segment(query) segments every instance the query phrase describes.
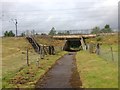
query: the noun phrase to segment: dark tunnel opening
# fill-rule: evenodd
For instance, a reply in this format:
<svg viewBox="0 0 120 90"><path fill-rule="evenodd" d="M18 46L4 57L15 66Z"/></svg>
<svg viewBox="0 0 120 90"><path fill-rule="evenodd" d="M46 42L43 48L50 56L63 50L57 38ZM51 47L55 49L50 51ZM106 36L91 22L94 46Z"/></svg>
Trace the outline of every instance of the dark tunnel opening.
<svg viewBox="0 0 120 90"><path fill-rule="evenodd" d="M68 39L65 44L64 49L66 51L72 51L70 52L75 51L79 51L80 49L81 44L80 39Z"/></svg>

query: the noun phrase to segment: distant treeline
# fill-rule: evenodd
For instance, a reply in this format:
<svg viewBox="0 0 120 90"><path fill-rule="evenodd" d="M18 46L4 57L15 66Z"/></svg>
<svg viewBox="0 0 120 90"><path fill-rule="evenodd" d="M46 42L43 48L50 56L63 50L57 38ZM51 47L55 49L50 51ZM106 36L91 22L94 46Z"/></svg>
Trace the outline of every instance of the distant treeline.
<svg viewBox="0 0 120 90"><path fill-rule="evenodd" d="M97 26L92 29L91 34L106 33L110 33L114 31L110 28L110 25L105 25L103 29L99 29L101 28Z"/></svg>
<svg viewBox="0 0 120 90"><path fill-rule="evenodd" d="M92 29L91 34L105 33L112 33L114 31L109 27L111 26L107 24L103 27L105 28L99 29L101 28L97 26ZM49 35L69 35L70 33L70 31L69 30L64 32L57 32L56 34L56 31L54 27L53 26L49 33ZM82 34L82 33L81 32L81 34Z"/></svg>
<svg viewBox="0 0 120 90"><path fill-rule="evenodd" d="M111 33L114 31L109 27L111 26L107 24L103 27L105 28L99 29L101 28L97 26L92 29L91 34L95 34L104 33ZM52 28L49 32L48 35L69 35L70 33L70 31L62 32L56 32L55 28L53 26ZM4 36L7 37L14 37L15 35L12 30L8 31L5 31ZM24 33L20 33L22 34L18 36L25 36L26 35L25 32ZM39 34L35 33L35 30L32 35L37 35ZM42 33L40 34L42 35L46 35L48 34Z"/></svg>

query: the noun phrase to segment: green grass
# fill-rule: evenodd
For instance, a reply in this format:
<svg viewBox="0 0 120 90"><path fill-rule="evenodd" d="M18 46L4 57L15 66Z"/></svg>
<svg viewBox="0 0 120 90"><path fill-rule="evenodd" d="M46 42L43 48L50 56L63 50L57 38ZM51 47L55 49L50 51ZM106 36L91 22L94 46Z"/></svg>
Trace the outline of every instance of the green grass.
<svg viewBox="0 0 120 90"><path fill-rule="evenodd" d="M109 61L113 61L112 58L112 53L113 51L113 56L114 62L116 62L117 64L118 60L118 44L108 45L109 44L104 44L100 46L100 56L104 59ZM111 48L112 46L112 50L111 52Z"/></svg>
<svg viewBox="0 0 120 90"><path fill-rule="evenodd" d="M83 51L81 51L77 53L76 58L78 71L80 75L82 83L84 88L118 88L118 65L115 63L110 62L106 61L98 56L94 54L88 54L90 53Z"/></svg>
<svg viewBox="0 0 120 90"><path fill-rule="evenodd" d="M114 58L114 62L118 63L118 34L117 33L113 35L106 35L96 36L98 37L86 39L87 44L88 43L92 43L96 46L97 43L100 43L100 57L108 61L113 61ZM110 46L111 48L112 46L113 52L113 60L112 58L112 54ZM98 38L100 38L100 41L97 41ZM94 49L95 51L95 46Z"/></svg>
<svg viewBox="0 0 120 90"><path fill-rule="evenodd" d="M118 34L117 33L114 35L104 35L98 36L94 38L90 38L86 39L87 44L88 43L92 42L93 43L97 43L97 42L104 44L114 44L118 43ZM99 37L100 39L98 42L97 40Z"/></svg>

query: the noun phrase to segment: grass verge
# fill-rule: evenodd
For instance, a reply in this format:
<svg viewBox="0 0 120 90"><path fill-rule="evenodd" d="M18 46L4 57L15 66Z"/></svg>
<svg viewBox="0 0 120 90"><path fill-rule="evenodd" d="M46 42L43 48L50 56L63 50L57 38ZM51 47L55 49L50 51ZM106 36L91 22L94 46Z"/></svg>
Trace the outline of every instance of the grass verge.
<svg viewBox="0 0 120 90"><path fill-rule="evenodd" d="M113 62L118 63L118 44L108 45L109 44L104 44L100 46L100 57L106 60ZM112 57L112 52L113 54L113 60ZM112 46L112 50L111 52L111 48Z"/></svg>
<svg viewBox="0 0 120 90"><path fill-rule="evenodd" d="M27 66L26 65L23 69L19 70L15 73L16 72L11 72L6 75L3 79L3 88L34 88L35 85L38 80L50 69L52 65L54 65L57 60L65 54L68 53L63 51L55 55L50 55L46 56L44 59L39 60L39 66L40 67L36 66L36 62L31 63L29 67Z"/></svg>
<svg viewBox="0 0 120 90"><path fill-rule="evenodd" d="M94 54L90 54L90 53L83 51L81 51L77 53L76 58L77 65L78 71L80 75L83 87L86 88L118 88L118 67L117 63L113 63L106 61L98 56Z"/></svg>

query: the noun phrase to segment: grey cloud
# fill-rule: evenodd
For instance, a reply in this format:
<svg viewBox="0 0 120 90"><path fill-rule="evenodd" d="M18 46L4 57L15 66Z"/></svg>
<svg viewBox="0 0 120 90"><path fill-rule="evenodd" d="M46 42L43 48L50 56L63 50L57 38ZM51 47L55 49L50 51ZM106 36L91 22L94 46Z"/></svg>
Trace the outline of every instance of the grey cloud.
<svg viewBox="0 0 120 90"><path fill-rule="evenodd" d="M54 26L57 30L72 29L86 29L90 28L90 29L97 25L98 26L102 27L101 28L106 24L110 24L112 28L117 28L117 21L118 17L117 12L117 3L116 3L112 5L110 4L111 5L104 4L107 2L111 2L111 0L110 1L108 0L105 1L101 0L82 0L84 1L78 0L49 0L51 1L43 0L32 0L28 2L27 0L25 2L23 1L9 2L5 2L2 4L3 8L2 7L3 15L3 27L2 29L3 31L8 30L15 30L14 24L10 21L13 17L13 19L17 18L18 20L18 24L19 28L18 28L20 32L24 31L28 29L31 30L35 29L37 32L48 31Z"/></svg>

